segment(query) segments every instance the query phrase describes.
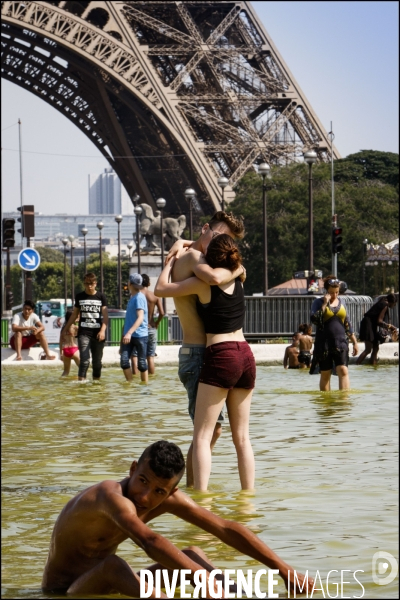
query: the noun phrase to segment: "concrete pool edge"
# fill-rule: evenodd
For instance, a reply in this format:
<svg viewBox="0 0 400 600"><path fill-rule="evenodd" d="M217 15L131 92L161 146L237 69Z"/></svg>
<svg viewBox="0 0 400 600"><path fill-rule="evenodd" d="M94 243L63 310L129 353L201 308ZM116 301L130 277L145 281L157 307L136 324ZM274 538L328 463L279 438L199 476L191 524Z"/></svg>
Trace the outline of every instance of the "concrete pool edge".
<svg viewBox="0 0 400 600"><path fill-rule="evenodd" d="M1 355L1 363L2 367L19 367L24 366L47 367L55 367L60 368L64 365L59 358L59 352L50 348L50 353L56 355L56 360L40 360L39 356L43 350L39 347L36 347L29 350L22 351L23 360L16 362L15 359L16 353L10 348L2 348ZM260 366L282 366L285 349L288 344L251 344L251 348L255 357L256 364ZM156 366L178 366L178 354L180 345L159 345L157 348L157 355L155 359ZM379 353L379 364L399 364L399 343L387 343L381 345ZM119 367L119 347L105 347L103 357L103 367ZM350 365L354 365L357 359L356 357L350 357ZM364 350L364 344L359 342L359 354ZM72 364L72 373L77 368ZM368 358L364 361L364 365L368 365Z"/></svg>

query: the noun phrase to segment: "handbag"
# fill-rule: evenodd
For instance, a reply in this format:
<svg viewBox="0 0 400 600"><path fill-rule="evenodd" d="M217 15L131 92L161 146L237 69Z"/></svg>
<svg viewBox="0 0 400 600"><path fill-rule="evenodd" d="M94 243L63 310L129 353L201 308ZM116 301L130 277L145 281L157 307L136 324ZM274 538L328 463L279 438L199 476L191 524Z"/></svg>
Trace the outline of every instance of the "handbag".
<svg viewBox="0 0 400 600"><path fill-rule="evenodd" d="M380 343L385 343L389 335L389 331L386 327L378 326L377 329L377 341Z"/></svg>

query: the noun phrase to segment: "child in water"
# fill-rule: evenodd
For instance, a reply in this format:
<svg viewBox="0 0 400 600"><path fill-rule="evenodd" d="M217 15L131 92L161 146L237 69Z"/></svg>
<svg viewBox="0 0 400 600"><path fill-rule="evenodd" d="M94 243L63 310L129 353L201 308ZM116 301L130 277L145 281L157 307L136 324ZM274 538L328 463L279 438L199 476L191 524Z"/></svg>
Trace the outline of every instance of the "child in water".
<svg viewBox="0 0 400 600"><path fill-rule="evenodd" d="M292 335L292 344L286 347L285 352L283 363L284 368L295 369L299 369L300 365L298 360L299 352L299 343L300 333L297 332Z"/></svg>
<svg viewBox="0 0 400 600"><path fill-rule="evenodd" d="M298 360L300 364L300 368L306 369L310 367L311 363L311 352L313 341L311 336L312 332L312 325L307 323L299 325L299 329L301 335L299 339L299 353Z"/></svg>
<svg viewBox="0 0 400 600"><path fill-rule="evenodd" d="M72 324L66 334L62 343L60 334L60 357L64 364L64 370L62 374L62 377L70 375L71 360L73 360L79 368L80 361L79 352L77 342L77 337L78 327L74 324ZM68 309L65 316L64 324L61 330L61 335L72 314L72 309Z"/></svg>

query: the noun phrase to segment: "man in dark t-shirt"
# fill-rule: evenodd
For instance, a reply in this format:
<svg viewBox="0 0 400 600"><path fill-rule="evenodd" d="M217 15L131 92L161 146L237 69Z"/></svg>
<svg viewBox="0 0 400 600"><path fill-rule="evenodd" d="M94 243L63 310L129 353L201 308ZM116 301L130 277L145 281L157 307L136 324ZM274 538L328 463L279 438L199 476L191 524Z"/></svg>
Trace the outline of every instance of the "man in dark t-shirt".
<svg viewBox="0 0 400 600"><path fill-rule="evenodd" d="M90 354L92 355L93 375L93 379L100 379L101 375L102 362L102 358L105 340L105 333L108 323L107 299L103 293L96 291L97 279L93 273L86 273L84 277L84 285L85 291L76 294L74 308L72 314L61 335L61 342L69 328L76 320L80 315L78 334L78 343L80 354L80 363L78 375L78 380L85 380L90 361Z"/></svg>

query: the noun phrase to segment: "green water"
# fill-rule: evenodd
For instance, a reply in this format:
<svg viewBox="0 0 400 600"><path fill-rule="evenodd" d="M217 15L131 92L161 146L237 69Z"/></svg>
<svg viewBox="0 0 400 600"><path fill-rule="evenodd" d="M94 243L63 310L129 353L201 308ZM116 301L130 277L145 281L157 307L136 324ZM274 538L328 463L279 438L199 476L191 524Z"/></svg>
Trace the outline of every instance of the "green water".
<svg viewBox="0 0 400 600"><path fill-rule="evenodd" d="M298 571L308 569L311 577L320 572L326 597L326 574L333 569L339 571L333 582L340 580L340 570L364 570L356 575L365 588L365 598L398 598L398 577L390 585L380 586L372 582L371 563L373 554L379 550L391 553L398 561L397 504L398 368L394 366L350 367L352 390L347 393L318 393L318 376L309 376L307 372L285 371L279 367L259 367L252 408L251 433L256 460L256 493L240 493L234 450L227 427L214 452L210 492L205 494L190 493L195 500L222 516L246 524ZM175 441L186 454L191 438L191 424L186 411L186 398L175 367L160 367L148 386L124 383L119 369L104 369L101 384L80 384L72 378L61 380L56 369L3 369L2 380L2 467L2 598L42 598L40 582L54 520L67 500L83 488L107 478L120 479L127 475L131 461L150 443L159 439ZM209 534L168 515L155 521L152 527L182 548L193 544L201 547L218 568L249 569L262 568L257 562L224 545ZM118 553L135 568L143 568L153 562L129 540L120 546ZM344 597L362 597L362 588L349 573L344 573ZM280 579L278 590L281 597L288 597ZM323 598L322 592L315 592L314 597ZM329 590L332 598L336 593L334 587Z"/></svg>

